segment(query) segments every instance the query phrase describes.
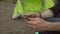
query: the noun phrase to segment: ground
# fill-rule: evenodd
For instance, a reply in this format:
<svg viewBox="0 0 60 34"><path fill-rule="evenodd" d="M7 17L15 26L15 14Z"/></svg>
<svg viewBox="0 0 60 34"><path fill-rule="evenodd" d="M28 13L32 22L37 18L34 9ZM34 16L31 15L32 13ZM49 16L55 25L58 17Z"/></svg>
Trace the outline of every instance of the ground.
<svg viewBox="0 0 60 34"><path fill-rule="evenodd" d="M15 6L16 5L10 2L0 2L0 34L33 34L35 32L30 28L28 27L26 22L22 19L12 20L11 18L13 11L13 10Z"/></svg>

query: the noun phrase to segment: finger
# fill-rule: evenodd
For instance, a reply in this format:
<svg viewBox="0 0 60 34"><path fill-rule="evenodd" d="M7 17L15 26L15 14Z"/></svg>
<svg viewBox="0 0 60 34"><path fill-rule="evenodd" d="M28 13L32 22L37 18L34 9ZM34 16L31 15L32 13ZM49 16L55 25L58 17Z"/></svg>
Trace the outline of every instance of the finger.
<svg viewBox="0 0 60 34"><path fill-rule="evenodd" d="M24 14L24 16L31 16L33 14L31 13L28 13Z"/></svg>
<svg viewBox="0 0 60 34"><path fill-rule="evenodd" d="M35 21L35 18L27 18L31 21Z"/></svg>
<svg viewBox="0 0 60 34"><path fill-rule="evenodd" d="M33 25L37 25L37 22L33 21L26 21L27 23Z"/></svg>
<svg viewBox="0 0 60 34"><path fill-rule="evenodd" d="M38 26L32 25L27 25L30 27L36 29L37 27Z"/></svg>
<svg viewBox="0 0 60 34"><path fill-rule="evenodd" d="M29 14L24 14L24 16L29 17L36 17L37 14L35 13L27 13Z"/></svg>
<svg viewBox="0 0 60 34"><path fill-rule="evenodd" d="M29 20L34 21L40 20L40 18L38 17L34 18L28 18Z"/></svg>
<svg viewBox="0 0 60 34"><path fill-rule="evenodd" d="M46 22L44 19L40 18L40 21L45 22Z"/></svg>
<svg viewBox="0 0 60 34"><path fill-rule="evenodd" d="M24 18L28 21L35 21L35 18Z"/></svg>
<svg viewBox="0 0 60 34"><path fill-rule="evenodd" d="M27 18L23 19L26 21L31 21Z"/></svg>

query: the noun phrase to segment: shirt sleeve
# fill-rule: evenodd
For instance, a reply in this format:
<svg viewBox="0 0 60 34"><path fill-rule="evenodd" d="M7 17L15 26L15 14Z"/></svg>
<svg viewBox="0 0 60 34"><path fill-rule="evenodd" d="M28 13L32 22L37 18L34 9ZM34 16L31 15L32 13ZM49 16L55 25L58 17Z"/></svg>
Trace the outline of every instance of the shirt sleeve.
<svg viewBox="0 0 60 34"><path fill-rule="evenodd" d="M52 0L45 0L45 10L47 10L55 5L54 1Z"/></svg>

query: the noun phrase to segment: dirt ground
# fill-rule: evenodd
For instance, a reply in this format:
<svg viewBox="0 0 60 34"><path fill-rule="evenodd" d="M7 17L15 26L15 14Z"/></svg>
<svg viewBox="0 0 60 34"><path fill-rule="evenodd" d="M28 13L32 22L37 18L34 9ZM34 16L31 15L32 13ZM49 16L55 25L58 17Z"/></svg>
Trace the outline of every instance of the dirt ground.
<svg viewBox="0 0 60 34"><path fill-rule="evenodd" d="M15 4L14 4L10 2L0 2L0 34L34 34L34 31L30 28L27 26L26 22L22 19L12 20L11 18Z"/></svg>

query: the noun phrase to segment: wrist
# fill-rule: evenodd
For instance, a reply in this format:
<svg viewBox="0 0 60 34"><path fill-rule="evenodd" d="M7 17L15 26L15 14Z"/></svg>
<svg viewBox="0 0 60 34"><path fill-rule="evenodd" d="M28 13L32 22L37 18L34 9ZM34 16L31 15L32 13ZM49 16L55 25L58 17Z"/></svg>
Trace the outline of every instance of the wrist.
<svg viewBox="0 0 60 34"><path fill-rule="evenodd" d="M36 13L37 15L35 16L40 17L41 17L41 16L40 12Z"/></svg>
<svg viewBox="0 0 60 34"><path fill-rule="evenodd" d="M47 30L50 31L56 31L56 30L60 29L60 28L58 28L57 24L58 25L60 24L49 22L49 26L48 24L47 28L48 26Z"/></svg>
<svg viewBox="0 0 60 34"><path fill-rule="evenodd" d="M41 17L41 12L38 12L40 19Z"/></svg>
<svg viewBox="0 0 60 34"><path fill-rule="evenodd" d="M53 25L55 24L48 22L48 24L46 30L49 31L53 31Z"/></svg>

